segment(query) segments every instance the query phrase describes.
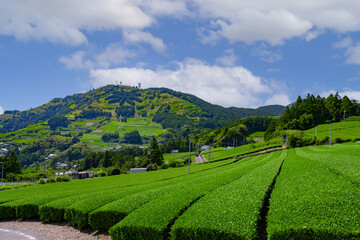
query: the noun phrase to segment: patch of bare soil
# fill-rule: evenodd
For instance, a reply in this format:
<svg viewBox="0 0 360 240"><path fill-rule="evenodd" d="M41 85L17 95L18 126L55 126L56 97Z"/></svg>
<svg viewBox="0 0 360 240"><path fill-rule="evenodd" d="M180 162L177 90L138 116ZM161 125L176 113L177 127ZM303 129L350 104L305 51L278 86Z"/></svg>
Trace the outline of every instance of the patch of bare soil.
<svg viewBox="0 0 360 240"><path fill-rule="evenodd" d="M24 230L31 231L41 236L47 237L47 238L55 240L96 240L94 239L103 240L110 240L111 236L107 233L101 233L97 231L91 230L86 230L80 231L74 228L70 224L66 223L54 224L49 224L43 223L39 221L23 221L17 220L19 221L0 221L0 227L6 227L19 230Z"/></svg>

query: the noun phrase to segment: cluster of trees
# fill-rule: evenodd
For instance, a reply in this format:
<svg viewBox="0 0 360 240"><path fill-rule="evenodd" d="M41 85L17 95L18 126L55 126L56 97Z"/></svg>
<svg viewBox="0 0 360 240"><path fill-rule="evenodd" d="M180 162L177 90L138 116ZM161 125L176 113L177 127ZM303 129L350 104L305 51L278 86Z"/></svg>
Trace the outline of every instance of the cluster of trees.
<svg viewBox="0 0 360 240"><path fill-rule="evenodd" d="M269 117L250 117L252 118L241 119L233 123L224 126L215 130L201 134L198 141L207 144L212 144L215 146L223 146L223 147L227 146L232 145L234 140L239 143L244 141L249 134L259 131L265 131L269 126L273 118Z"/></svg>
<svg viewBox="0 0 360 240"><path fill-rule="evenodd" d="M180 152L185 152L189 151L189 137L187 136L182 138L180 136L176 138L174 137L170 138L168 141L164 142L161 144L161 148L162 152L166 153L170 153L172 149L173 150L177 150ZM196 145L194 141L193 141L191 145L192 150L195 146Z"/></svg>
<svg viewBox="0 0 360 240"><path fill-rule="evenodd" d="M36 123L45 121L52 117L56 115L62 115L66 114L70 112L68 105L64 104L59 104L55 105L44 107L40 110L36 112L32 110L27 111L17 112L10 118L6 119L0 119L0 133L4 133L18 130L26 127L31 124L35 124Z"/></svg>
<svg viewBox="0 0 360 240"><path fill-rule="evenodd" d="M56 135L52 135L42 140L36 141L24 147L20 153L19 158L20 162L22 166L31 164L37 161L42 160L50 154L62 152L66 150L72 146L77 140L77 136L71 137L67 137Z"/></svg>
<svg viewBox="0 0 360 240"><path fill-rule="evenodd" d="M354 100L351 101L346 95L342 99L337 92L335 95L331 94L326 98L318 96L316 97L313 95L308 94L304 100L299 96L297 100L291 107L287 107L284 113L280 118L278 123L278 127L282 129L296 129L303 130L311 128L319 124L322 124L330 122L335 122L340 121L344 117L353 115L359 113L360 107L358 103Z"/></svg>
<svg viewBox="0 0 360 240"><path fill-rule="evenodd" d="M58 127L68 127L69 121L66 117L62 116L55 116L53 117L48 120L48 124L51 130L55 131Z"/></svg>
<svg viewBox="0 0 360 240"><path fill-rule="evenodd" d="M102 135L101 139L103 142L107 142L111 143L118 142L119 140L119 133L117 132L113 132L115 133L106 133L103 135Z"/></svg>
<svg viewBox="0 0 360 240"><path fill-rule="evenodd" d="M167 112L160 112L158 111L154 116L152 120L157 123L159 123L161 124L163 128L169 128L178 129L187 126L192 125L194 122L194 120L192 120L183 115L179 115L175 113Z"/></svg>
<svg viewBox="0 0 360 240"><path fill-rule="evenodd" d="M80 160L79 165L80 165L79 170L84 170L99 167L103 167L107 168L111 167L115 167L120 169L122 173L127 173L131 168L138 167L145 167L149 169L155 170L163 164L163 158L162 153L157 142L155 136L151 141L150 147L145 150L138 148L129 148L113 151L94 151L88 154L84 159ZM151 166L149 165L151 160Z"/></svg>
<svg viewBox="0 0 360 240"><path fill-rule="evenodd" d="M15 152L16 151L12 151L8 157L0 157L0 162L3 162L4 166L4 176L2 177L6 178L9 174L16 174L20 173L21 167L21 165ZM1 172L3 170L1 169L0 169ZM2 167L1 164L0 167Z"/></svg>
<svg viewBox="0 0 360 240"><path fill-rule="evenodd" d="M89 109L87 110L82 110L80 114L76 116L76 119L82 118L85 119L93 119L99 117L110 117L112 116L111 112L104 112L103 110L99 109Z"/></svg>
<svg viewBox="0 0 360 240"><path fill-rule="evenodd" d="M120 89L115 86L118 90L119 91L114 91L110 92L113 93L105 99L111 104L112 103L119 103L119 107L120 106L124 105L125 102L132 106L136 105L135 104L135 100L137 102L141 102L143 101L139 98L141 95L141 93L137 90L139 89L128 89L120 88Z"/></svg>
<svg viewBox="0 0 360 240"><path fill-rule="evenodd" d="M121 116L126 117L134 117L135 113L135 109L134 106L121 106L116 108L115 112L119 118Z"/></svg>
<svg viewBox="0 0 360 240"><path fill-rule="evenodd" d="M127 133L125 133L122 141L123 143L134 144L143 144L142 138L141 137L138 131L137 130Z"/></svg>

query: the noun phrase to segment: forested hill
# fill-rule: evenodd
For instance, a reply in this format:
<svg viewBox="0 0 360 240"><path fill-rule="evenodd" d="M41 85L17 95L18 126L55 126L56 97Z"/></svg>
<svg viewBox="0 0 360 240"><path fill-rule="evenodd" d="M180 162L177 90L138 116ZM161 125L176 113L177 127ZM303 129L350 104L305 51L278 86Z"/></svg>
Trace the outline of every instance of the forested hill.
<svg viewBox="0 0 360 240"><path fill-rule="evenodd" d="M5 114L0 115L0 133L4 133L13 131L24 128L30 125L46 121L55 116L74 116L77 118L116 117L152 117L154 121L162 124L164 128L180 128L186 126L193 126L214 129L242 118L253 116L274 116L279 115L277 108L275 112L272 107L253 109L231 107L227 108L211 104L195 96L163 88L140 89L132 87L122 86L109 85L93 90L86 93L72 95L64 98L55 98L48 103L33 109L25 111L5 111Z"/></svg>

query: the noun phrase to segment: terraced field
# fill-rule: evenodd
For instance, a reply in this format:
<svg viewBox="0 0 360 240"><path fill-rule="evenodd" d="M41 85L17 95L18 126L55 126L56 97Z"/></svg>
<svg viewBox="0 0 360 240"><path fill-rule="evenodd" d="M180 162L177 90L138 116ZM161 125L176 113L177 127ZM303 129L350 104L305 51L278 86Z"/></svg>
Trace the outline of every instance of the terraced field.
<svg viewBox="0 0 360 240"><path fill-rule="evenodd" d="M345 124L344 122L340 122L332 123L331 126L331 136L333 143L336 138L340 138L343 140L352 140L358 136L359 139L360 137L360 121L345 121ZM317 134L317 138L319 139L323 139L328 136L329 138L330 136L330 124L323 124L318 126L316 130ZM306 137L313 138L315 135L315 128L313 128L303 132L304 136Z"/></svg>
<svg viewBox="0 0 360 240"><path fill-rule="evenodd" d="M342 145L311 147L279 151L241 159L232 163L232 159L191 166L191 174L187 175L187 167L86 180L76 180L66 183L57 183L0 192L0 219L20 219L36 218L49 222L67 221L79 229L89 228L110 232L112 239L360 239L360 189L360 144L351 143Z"/></svg>

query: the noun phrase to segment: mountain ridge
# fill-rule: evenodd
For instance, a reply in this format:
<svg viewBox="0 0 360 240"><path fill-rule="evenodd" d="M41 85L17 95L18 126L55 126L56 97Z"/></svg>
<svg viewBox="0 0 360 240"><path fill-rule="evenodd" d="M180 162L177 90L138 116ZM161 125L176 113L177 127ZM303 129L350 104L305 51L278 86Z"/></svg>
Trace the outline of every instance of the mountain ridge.
<svg viewBox="0 0 360 240"><path fill-rule="evenodd" d="M256 116L278 116L281 109L285 110L285 106L275 105L263 106L256 109L231 107L227 108L214 104L209 103L201 99L194 95L180 92L165 88L155 88L141 89L133 87L114 85L107 85L105 86L91 90L85 93L79 93L67 96L63 98L55 98L47 103L31 109L23 111L11 111L7 110L0 118L0 133L4 133L14 131L37 123L46 121L55 116L81 115L86 110L99 110L110 113L112 117L117 117L121 107L134 108L134 112L135 116L140 117L146 116L153 117L160 111L173 113L177 116L181 115L198 122L197 126L208 128L216 128L235 121L241 118Z"/></svg>

